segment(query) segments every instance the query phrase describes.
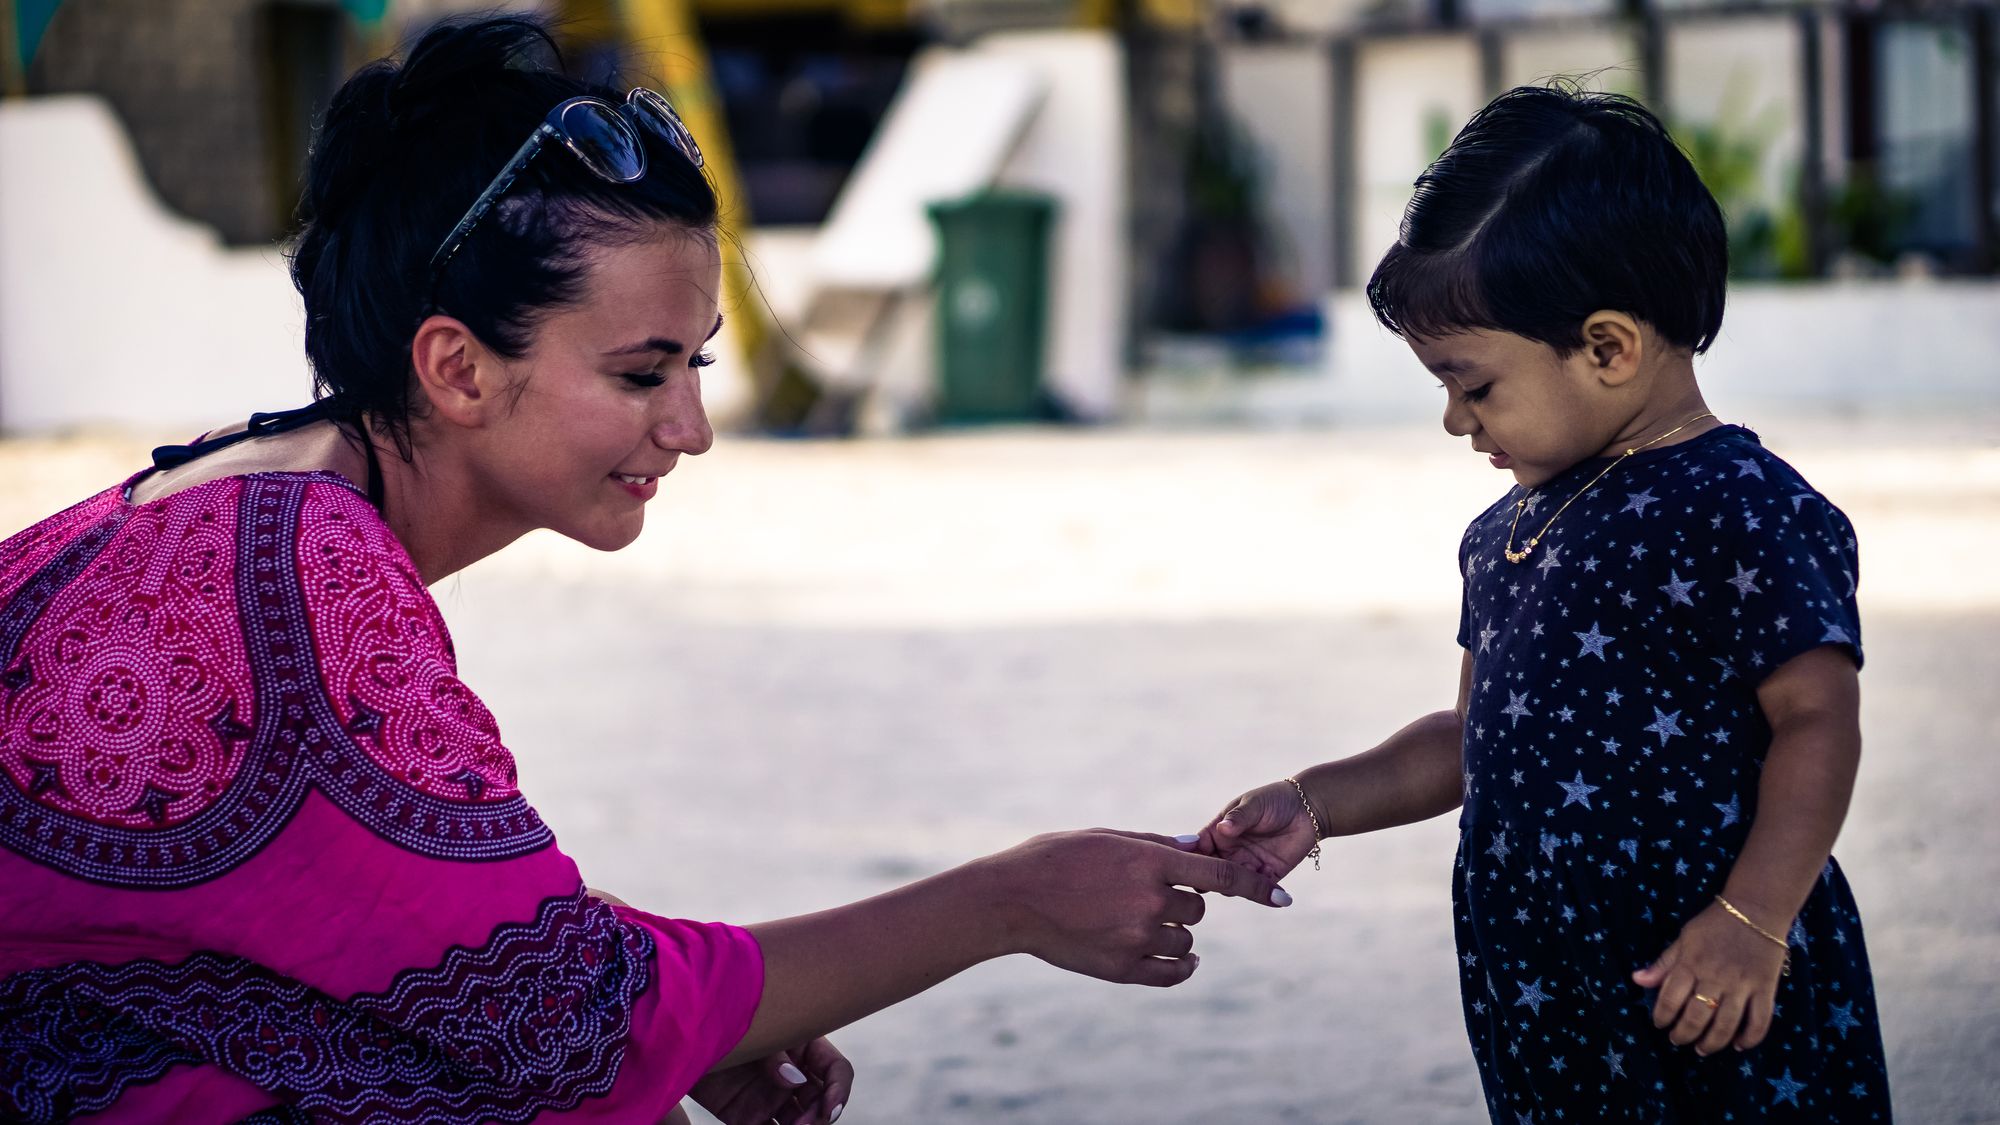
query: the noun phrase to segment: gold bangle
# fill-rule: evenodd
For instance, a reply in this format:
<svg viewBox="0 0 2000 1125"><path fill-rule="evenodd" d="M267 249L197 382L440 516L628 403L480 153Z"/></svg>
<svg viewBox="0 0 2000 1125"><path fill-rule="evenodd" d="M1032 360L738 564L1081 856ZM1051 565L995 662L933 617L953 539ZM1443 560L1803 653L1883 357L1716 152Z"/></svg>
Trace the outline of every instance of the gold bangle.
<svg viewBox="0 0 2000 1125"><path fill-rule="evenodd" d="M1718 893L1715 897L1715 902L1734 918L1750 928L1768 941L1776 945L1785 952L1784 973L1789 974L1790 943L1765 929Z"/></svg>
<svg viewBox="0 0 2000 1125"><path fill-rule="evenodd" d="M1302 784L1295 776L1289 776L1284 779L1292 784L1299 796L1314 830L1315 843L1308 856L1313 862L1315 871L1321 870L1321 849L1318 841L1324 838L1324 833L1317 819L1316 813L1307 797Z"/></svg>

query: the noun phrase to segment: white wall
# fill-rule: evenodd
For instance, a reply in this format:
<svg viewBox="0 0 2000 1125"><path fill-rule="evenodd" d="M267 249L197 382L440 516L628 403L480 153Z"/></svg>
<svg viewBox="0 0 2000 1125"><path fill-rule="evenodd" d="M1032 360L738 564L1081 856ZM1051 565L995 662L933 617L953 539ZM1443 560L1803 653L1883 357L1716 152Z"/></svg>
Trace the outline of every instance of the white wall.
<svg viewBox="0 0 2000 1125"><path fill-rule="evenodd" d="M1764 140L1759 201L1775 215L1791 201L1804 149L1804 111L1800 81L1802 49L1796 22L1790 14L1763 18L1737 17L1707 21L1675 21L1664 42L1666 98L1671 124L1698 123L1719 126L1730 137Z"/></svg>
<svg viewBox="0 0 2000 1125"><path fill-rule="evenodd" d="M0 101L0 429L15 432L98 424L197 430L256 411L298 406L310 400L301 308L276 249L224 250L213 231L170 214L145 185L128 140L105 104L92 97Z"/></svg>
<svg viewBox="0 0 2000 1125"><path fill-rule="evenodd" d="M1355 88L1357 122L1355 244L1345 249L1354 277L1366 279L1383 253L1394 243L1415 179L1470 116L1484 104L1477 42L1468 35L1417 36L1364 43L1357 49Z"/></svg>
<svg viewBox="0 0 2000 1125"><path fill-rule="evenodd" d="M1711 403L1721 412L1766 409L1806 415L1980 413L2000 410L2000 280L1733 285L1720 337L1695 368ZM1317 408L1324 417L1351 421L1404 420L1441 416L1444 394L1403 343L1376 325L1361 292L1345 290L1330 297L1336 333Z"/></svg>
<svg viewBox="0 0 2000 1125"><path fill-rule="evenodd" d="M1333 90L1329 51L1318 43L1225 44L1218 56L1222 96L1235 124L1244 129L1258 151L1257 170L1274 249L1281 257L1284 277L1295 289L1301 304L1309 304L1333 286L1332 208L1333 204Z"/></svg>
<svg viewBox="0 0 2000 1125"><path fill-rule="evenodd" d="M212 230L174 214L150 191L122 125L103 101L85 95L0 101L0 433L45 432L88 426L124 427L151 433L204 430L258 411L296 407L311 401L311 379L303 348L303 310L278 248L226 249ZM748 384L731 329L725 328L716 365L704 372L704 399L721 424L742 411Z"/></svg>
<svg viewBox="0 0 2000 1125"><path fill-rule="evenodd" d="M1080 30L997 34L979 39L977 53L1031 62L1047 82L1041 106L999 177L1001 185L1044 191L1056 198L1059 210L1049 249L1050 268L1045 383L1072 409L1086 417L1103 419L1115 415L1123 385L1127 281L1130 259L1126 147L1129 132L1122 49L1111 33Z"/></svg>

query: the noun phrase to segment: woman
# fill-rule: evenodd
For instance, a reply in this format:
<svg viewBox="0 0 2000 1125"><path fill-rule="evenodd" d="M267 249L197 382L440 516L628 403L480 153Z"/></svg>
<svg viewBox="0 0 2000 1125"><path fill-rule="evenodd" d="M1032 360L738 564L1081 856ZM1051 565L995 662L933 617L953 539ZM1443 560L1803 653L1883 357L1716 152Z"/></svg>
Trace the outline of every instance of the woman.
<svg viewBox="0 0 2000 1125"><path fill-rule="evenodd" d="M590 892L523 796L490 715L456 676L452 644L425 588L541 526L607 551L632 542L661 478L713 440L698 397L704 344L719 326L716 203L692 139L657 94L593 88L561 74L537 25L506 19L448 25L425 36L402 66L378 62L352 77L333 102L313 158L293 276L303 295L319 402L156 457L156 466L0 544L0 1116L44 1122L100 1112L115 1120L523 1121L551 1111L613 1121L659 1121L689 1093L729 1121L831 1122L846 1102L852 1070L820 1036L983 960L1019 951L1103 979L1169 986L1194 971L1190 932L1209 889L1283 905L1275 883L1169 839L1100 831L1049 835L862 903L745 928L665 919Z"/></svg>

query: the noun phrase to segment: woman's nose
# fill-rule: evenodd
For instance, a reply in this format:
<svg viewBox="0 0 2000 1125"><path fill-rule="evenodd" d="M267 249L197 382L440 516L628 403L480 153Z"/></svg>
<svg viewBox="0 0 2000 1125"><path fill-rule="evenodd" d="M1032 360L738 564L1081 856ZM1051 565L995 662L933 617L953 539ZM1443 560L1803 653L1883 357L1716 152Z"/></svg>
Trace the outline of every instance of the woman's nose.
<svg viewBox="0 0 2000 1125"><path fill-rule="evenodd" d="M701 398L700 382L697 376L673 381L676 389L667 398L664 415L653 428L653 441L662 448L693 455L705 454L713 445L714 433Z"/></svg>

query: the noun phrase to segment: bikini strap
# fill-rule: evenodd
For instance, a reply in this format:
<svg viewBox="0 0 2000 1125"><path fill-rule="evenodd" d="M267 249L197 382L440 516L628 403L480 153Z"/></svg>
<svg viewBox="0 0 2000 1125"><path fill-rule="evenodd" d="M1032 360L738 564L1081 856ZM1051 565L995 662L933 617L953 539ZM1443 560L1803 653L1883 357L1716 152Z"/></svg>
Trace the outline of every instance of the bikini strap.
<svg viewBox="0 0 2000 1125"><path fill-rule="evenodd" d="M155 471L176 468L215 451L248 439L287 432L317 422L330 419L328 400L319 400L303 407L283 411L252 413L245 430L217 437L205 438L183 445L165 445L154 448L151 455ZM362 438L368 463L367 500L379 511L384 511L385 493L378 453L364 431Z"/></svg>

